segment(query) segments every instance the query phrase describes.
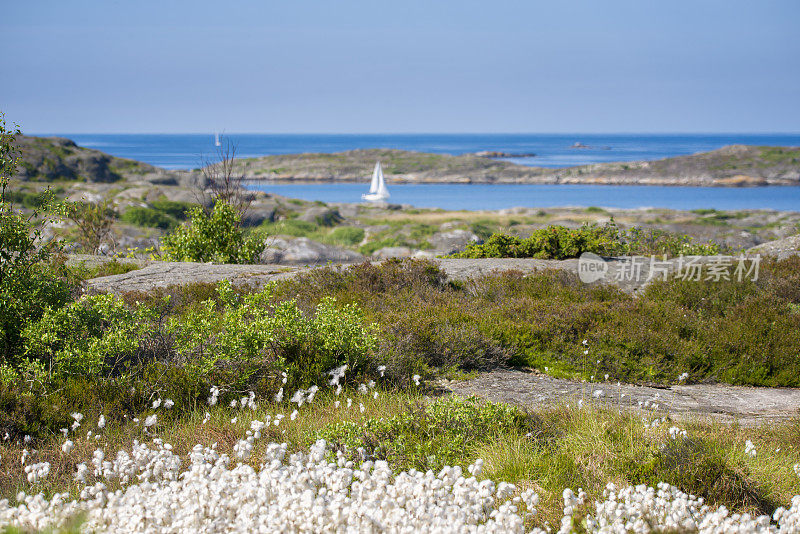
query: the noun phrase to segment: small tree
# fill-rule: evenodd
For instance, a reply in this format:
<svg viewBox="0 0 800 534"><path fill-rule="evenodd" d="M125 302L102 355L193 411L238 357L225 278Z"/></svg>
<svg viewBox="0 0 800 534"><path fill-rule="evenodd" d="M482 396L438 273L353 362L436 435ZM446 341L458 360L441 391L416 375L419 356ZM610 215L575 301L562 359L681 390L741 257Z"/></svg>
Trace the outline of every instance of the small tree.
<svg viewBox="0 0 800 534"><path fill-rule="evenodd" d="M224 144L218 147L215 156L211 158L202 158L201 172L204 178L205 185L201 187L198 197L198 201L206 211L209 216L215 205L220 201L229 205L238 213L238 224L243 220L252 202L252 196L243 186L245 176L235 162L236 147L230 140L225 139Z"/></svg>
<svg viewBox="0 0 800 534"><path fill-rule="evenodd" d="M103 242L109 239L115 217L115 213L108 199L98 203L86 202L66 202L60 206L60 212L76 224L79 230L78 240L85 250L91 253L96 253Z"/></svg>
<svg viewBox="0 0 800 534"><path fill-rule="evenodd" d="M263 242L255 236L246 238L240 226L240 215L229 203L218 201L209 214L200 207L193 208L190 212L190 221L178 227L175 231L164 238L165 255L169 260L226 263L252 263L263 248Z"/></svg>

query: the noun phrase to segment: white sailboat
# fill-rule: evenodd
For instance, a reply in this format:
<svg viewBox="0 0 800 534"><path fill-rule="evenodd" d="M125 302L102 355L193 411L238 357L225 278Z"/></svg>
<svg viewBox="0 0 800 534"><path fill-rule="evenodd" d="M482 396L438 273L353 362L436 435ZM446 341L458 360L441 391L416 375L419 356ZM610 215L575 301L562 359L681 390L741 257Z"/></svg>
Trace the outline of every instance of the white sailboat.
<svg viewBox="0 0 800 534"><path fill-rule="evenodd" d="M215 146L220 147L221 145L220 136L218 132L215 132L215 136L214 141Z"/></svg>
<svg viewBox="0 0 800 534"><path fill-rule="evenodd" d="M382 168L380 162L378 161L375 166L371 180L369 192L365 194L362 194L362 199L367 201L378 202L387 199L390 195L386 187Z"/></svg>

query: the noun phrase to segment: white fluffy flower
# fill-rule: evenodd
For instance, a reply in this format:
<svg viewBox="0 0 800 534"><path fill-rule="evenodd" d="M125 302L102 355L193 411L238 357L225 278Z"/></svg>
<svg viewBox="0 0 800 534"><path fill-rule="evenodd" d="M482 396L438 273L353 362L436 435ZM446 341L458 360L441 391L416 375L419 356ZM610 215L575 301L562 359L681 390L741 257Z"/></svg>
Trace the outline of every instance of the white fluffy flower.
<svg viewBox="0 0 800 534"><path fill-rule="evenodd" d="M154 426L157 422L157 415L153 414L145 418L144 425L145 429L146 428Z"/></svg>
<svg viewBox="0 0 800 534"><path fill-rule="evenodd" d="M68 454L72 451L74 447L74 443L70 440L66 440L62 445L61 447L62 451L66 454Z"/></svg>
<svg viewBox="0 0 800 534"><path fill-rule="evenodd" d="M166 399L163 404L164 408L167 409L171 409L174 405L174 401L171 399Z"/></svg>
<svg viewBox="0 0 800 534"><path fill-rule="evenodd" d="M105 428L106 424L106 420L105 416L101 414L98 419L98 423L97 424L98 428L103 429Z"/></svg>

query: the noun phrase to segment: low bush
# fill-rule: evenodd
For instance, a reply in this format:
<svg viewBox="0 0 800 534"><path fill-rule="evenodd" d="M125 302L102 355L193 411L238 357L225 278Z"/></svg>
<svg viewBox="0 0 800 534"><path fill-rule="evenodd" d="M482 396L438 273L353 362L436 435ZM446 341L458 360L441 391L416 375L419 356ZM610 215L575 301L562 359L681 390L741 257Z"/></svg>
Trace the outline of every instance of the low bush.
<svg viewBox="0 0 800 534"><path fill-rule="evenodd" d="M613 221L602 225L585 223L577 229L571 229L558 225L553 225L534 231L528 238L520 238L512 235L496 233L491 235L484 243L470 243L465 250L450 257L463 258L531 258L559 260L578 257L586 251L603 256L634 255L711 255L720 253L720 247L712 243L695 244L689 236L674 234L658 230L644 230L640 228L633 228L627 231L620 229Z"/></svg>

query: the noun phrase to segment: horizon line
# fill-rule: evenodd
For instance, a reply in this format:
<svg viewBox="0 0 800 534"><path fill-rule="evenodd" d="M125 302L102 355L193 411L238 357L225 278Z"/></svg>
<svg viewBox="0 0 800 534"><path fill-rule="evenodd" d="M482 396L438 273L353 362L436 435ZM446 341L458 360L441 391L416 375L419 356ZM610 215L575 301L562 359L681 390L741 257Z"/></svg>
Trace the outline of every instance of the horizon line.
<svg viewBox="0 0 800 534"><path fill-rule="evenodd" d="M361 136L367 135L380 136L448 135L537 135L565 136L570 135L663 135L667 136L694 135L800 135L800 131L668 131L658 132L654 131L586 132L575 131L569 132L471 132L267 132L245 131L227 133L223 131L218 133L222 136L243 135L318 135ZM41 136L82 135L213 135L217 132L211 131L161 132L88 131L58 132L46 131L22 132L23 135Z"/></svg>

